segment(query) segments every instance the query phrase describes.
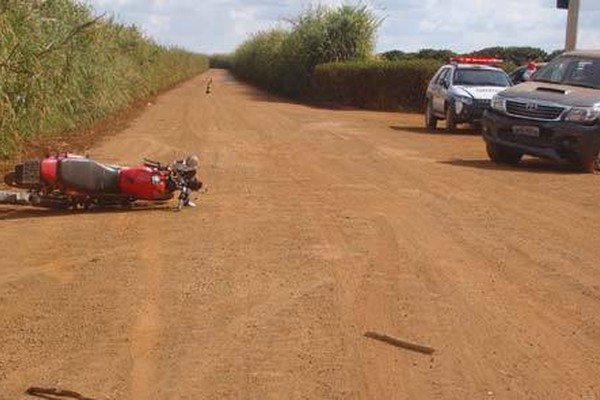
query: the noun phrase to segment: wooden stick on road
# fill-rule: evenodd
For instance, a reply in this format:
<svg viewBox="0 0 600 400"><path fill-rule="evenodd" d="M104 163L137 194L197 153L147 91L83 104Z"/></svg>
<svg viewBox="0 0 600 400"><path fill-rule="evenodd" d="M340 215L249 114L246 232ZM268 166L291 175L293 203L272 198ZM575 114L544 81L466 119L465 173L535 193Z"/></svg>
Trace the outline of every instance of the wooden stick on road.
<svg viewBox="0 0 600 400"><path fill-rule="evenodd" d="M433 348L409 342L396 338L383 334L375 332L367 332L363 335L369 338L387 343L392 345L398 347L414 351L425 354L432 354L436 351Z"/></svg>

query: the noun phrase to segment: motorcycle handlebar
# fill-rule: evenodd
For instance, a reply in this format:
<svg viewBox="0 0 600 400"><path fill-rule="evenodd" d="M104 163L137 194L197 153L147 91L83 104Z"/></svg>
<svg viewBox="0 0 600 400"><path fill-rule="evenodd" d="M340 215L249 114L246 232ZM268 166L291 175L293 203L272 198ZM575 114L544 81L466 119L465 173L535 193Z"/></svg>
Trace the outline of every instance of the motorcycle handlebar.
<svg viewBox="0 0 600 400"><path fill-rule="evenodd" d="M156 168L161 171L174 170L177 174L181 174L187 178L192 178L195 174L196 168L188 168L183 160L176 160L173 164L165 165L157 161L156 161L143 157L144 165L152 168Z"/></svg>
<svg viewBox="0 0 600 400"><path fill-rule="evenodd" d="M145 165L147 166L156 168L160 170L166 169L167 168L160 163L160 162L152 160L147 158L143 158L144 164Z"/></svg>

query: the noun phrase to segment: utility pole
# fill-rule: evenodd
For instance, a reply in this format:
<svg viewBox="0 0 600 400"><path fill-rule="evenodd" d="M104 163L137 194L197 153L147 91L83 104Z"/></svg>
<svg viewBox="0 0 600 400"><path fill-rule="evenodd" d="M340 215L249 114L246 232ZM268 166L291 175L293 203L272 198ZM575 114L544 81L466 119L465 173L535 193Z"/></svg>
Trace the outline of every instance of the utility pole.
<svg viewBox="0 0 600 400"><path fill-rule="evenodd" d="M567 27L566 38L565 51L571 51L576 49L577 45L578 25L580 5L580 0L568 0L568 8Z"/></svg>

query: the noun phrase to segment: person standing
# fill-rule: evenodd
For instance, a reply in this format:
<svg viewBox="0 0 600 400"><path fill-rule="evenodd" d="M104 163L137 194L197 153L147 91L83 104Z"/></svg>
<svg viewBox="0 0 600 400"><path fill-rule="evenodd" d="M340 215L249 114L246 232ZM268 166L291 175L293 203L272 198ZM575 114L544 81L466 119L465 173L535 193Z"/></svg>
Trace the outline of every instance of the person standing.
<svg viewBox="0 0 600 400"><path fill-rule="evenodd" d="M533 75L537 70L537 65L535 61L531 59L529 59L527 63L527 66L525 71L523 75L523 81L530 81Z"/></svg>

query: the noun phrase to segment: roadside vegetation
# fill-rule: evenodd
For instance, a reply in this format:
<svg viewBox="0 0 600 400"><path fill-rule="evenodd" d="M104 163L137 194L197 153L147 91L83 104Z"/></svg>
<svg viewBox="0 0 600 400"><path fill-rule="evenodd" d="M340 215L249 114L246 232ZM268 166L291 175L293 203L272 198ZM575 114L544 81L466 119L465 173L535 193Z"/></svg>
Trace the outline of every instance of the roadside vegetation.
<svg viewBox="0 0 600 400"><path fill-rule="evenodd" d="M218 55L211 58L211 65L221 68L230 68L236 76L271 91L295 98L384 110L423 110L427 84L438 68L458 53L448 49L423 49L416 52L393 50L379 54L373 54L375 36L381 21L373 11L363 6L355 7L346 5L336 8L317 7L309 9L296 18L289 21L289 29L280 28L257 33L247 40L231 55ZM505 61L500 67L508 72L530 60L547 61L559 55L560 51L548 53L541 49L530 47L489 47L470 53L475 56L499 57Z"/></svg>
<svg viewBox="0 0 600 400"><path fill-rule="evenodd" d="M290 20L291 29L279 29L258 33L240 46L232 57L232 70L239 76L274 91L295 97L301 97L307 94L314 69L319 64L357 60L364 60L370 57L374 49L375 35L380 21L371 10L366 7L341 6L337 8L318 7L309 9L294 19Z"/></svg>
<svg viewBox="0 0 600 400"><path fill-rule="evenodd" d="M210 68L224 69L228 69L231 68L231 56L228 54L214 54L210 56L209 55L209 60Z"/></svg>
<svg viewBox="0 0 600 400"><path fill-rule="evenodd" d="M471 52L470 55L476 56L495 57L502 59L507 63L515 65L523 65L530 59L538 61L549 61L562 53L562 49L549 53L542 49L533 47L497 47L489 47ZM460 54L448 49L422 49L416 52L406 52L399 50L392 50L380 54L380 57L389 61L396 61L420 59L435 59L445 63L452 57L460 55Z"/></svg>
<svg viewBox="0 0 600 400"><path fill-rule="evenodd" d="M412 59L414 60L394 61L378 60L333 63L318 65L312 75L311 90L311 96L318 101L349 105L362 108L381 110L395 110L400 109L409 110L420 109L425 106L425 92L430 79L442 64L440 60L430 59Z"/></svg>
<svg viewBox="0 0 600 400"><path fill-rule="evenodd" d="M153 42L135 27L119 24L108 18L96 17L90 7L72 0L34 1L1 0L0 5L0 158L6 158L16 151L24 139L70 131L103 119L126 108L137 100L156 93L204 71L208 68L208 58L175 48L166 48Z"/></svg>

